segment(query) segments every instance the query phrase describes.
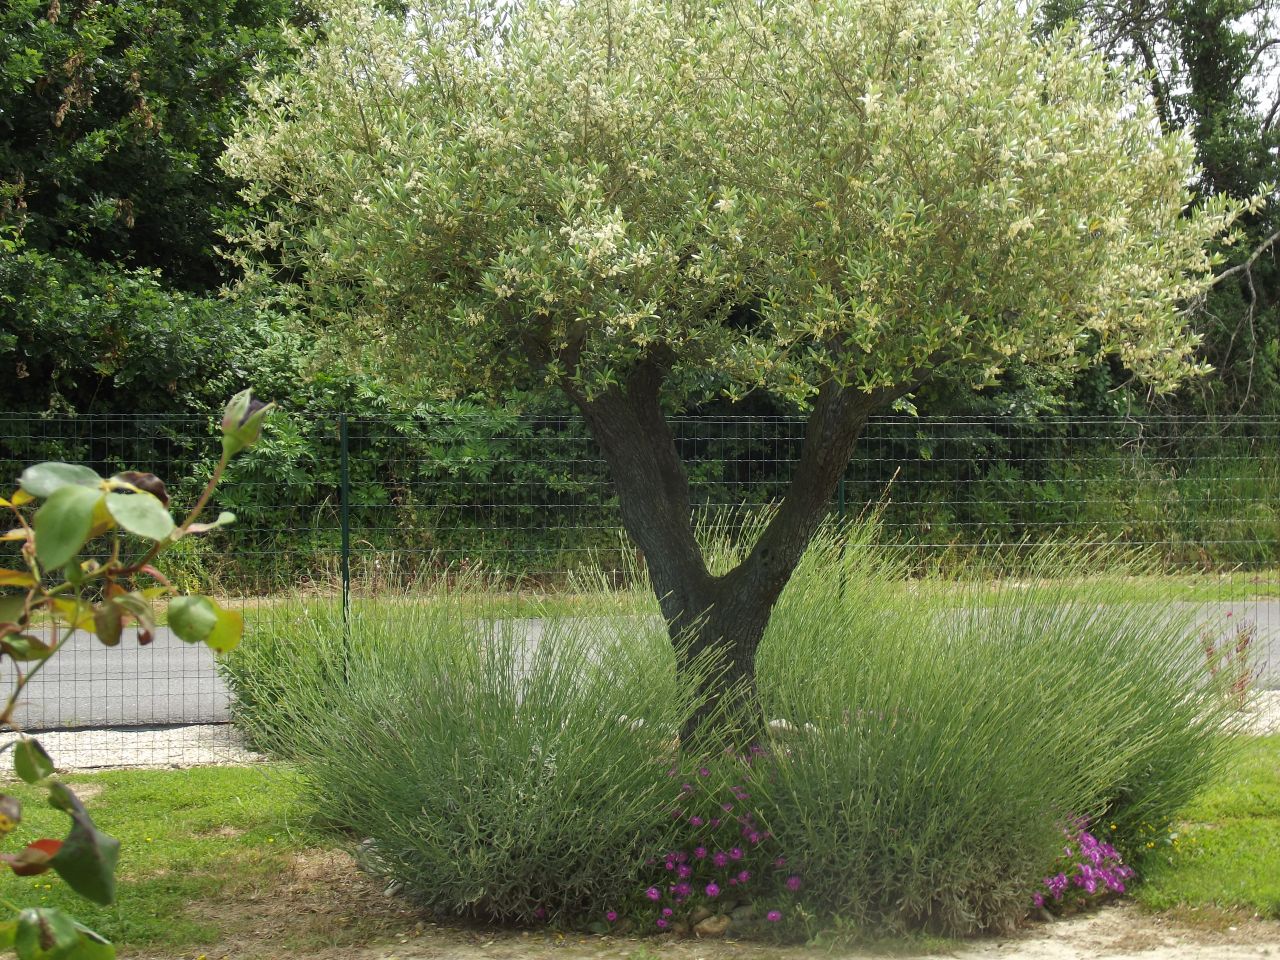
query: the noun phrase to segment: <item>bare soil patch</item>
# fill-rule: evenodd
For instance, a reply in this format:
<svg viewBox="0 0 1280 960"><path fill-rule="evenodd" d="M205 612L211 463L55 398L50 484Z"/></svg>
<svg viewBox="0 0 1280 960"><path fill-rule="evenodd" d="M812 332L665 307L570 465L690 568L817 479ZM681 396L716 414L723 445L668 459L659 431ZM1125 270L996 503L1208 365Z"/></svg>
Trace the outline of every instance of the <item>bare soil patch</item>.
<svg viewBox="0 0 1280 960"><path fill-rule="evenodd" d="M424 932L420 918L404 901L385 895L380 885L361 871L348 853L318 848L293 855L286 870L269 878L231 873L218 898L187 904L188 917L219 931L215 941L183 953L120 949L119 956L139 960L266 960L270 958L348 957L356 955L368 945Z"/></svg>

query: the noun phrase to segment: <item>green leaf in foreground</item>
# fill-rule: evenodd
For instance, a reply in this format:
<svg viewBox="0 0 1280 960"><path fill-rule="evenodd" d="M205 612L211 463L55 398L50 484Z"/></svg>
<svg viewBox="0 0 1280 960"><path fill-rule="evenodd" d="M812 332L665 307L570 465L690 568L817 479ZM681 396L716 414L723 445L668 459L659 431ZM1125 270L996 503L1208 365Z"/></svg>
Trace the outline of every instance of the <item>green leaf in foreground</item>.
<svg viewBox="0 0 1280 960"><path fill-rule="evenodd" d="M169 605L168 623L181 640L188 643L204 643L217 652L226 652L237 647L243 633L243 618L240 612L225 610L208 597L194 595L175 598Z"/></svg>
<svg viewBox="0 0 1280 960"><path fill-rule="evenodd" d="M73 950L66 956L66 960L114 960L116 955L114 947L108 940L89 928L77 922L76 927L80 938Z"/></svg>
<svg viewBox="0 0 1280 960"><path fill-rule="evenodd" d="M229 525L235 522L236 518L234 513L227 511L222 511L215 521L207 523L192 523L187 529L187 533L205 533L221 527Z"/></svg>
<svg viewBox="0 0 1280 960"><path fill-rule="evenodd" d="M217 619L215 626L204 642L217 653L225 653L234 649L239 643L243 634L243 615L237 611L231 611L223 609L215 604Z"/></svg>
<svg viewBox="0 0 1280 960"><path fill-rule="evenodd" d="M98 830L81 802L66 785L54 782L50 787L50 804L68 814L73 819L72 827L61 848L49 863L76 893L102 905L110 905L115 900L115 870L118 859L120 845L118 840Z"/></svg>
<svg viewBox="0 0 1280 960"><path fill-rule="evenodd" d="M26 662L45 659L53 653L53 648L39 638L23 634L11 634L0 641L0 649L15 660L21 662Z"/></svg>
<svg viewBox="0 0 1280 960"><path fill-rule="evenodd" d="M29 908L21 911L16 922L0 925L0 947L13 946L19 960L114 960L115 948L101 936L57 908Z"/></svg>
<svg viewBox="0 0 1280 960"><path fill-rule="evenodd" d="M164 540L174 532L175 525L168 511L158 498L149 493L106 493L106 508L121 528L133 534L154 541Z"/></svg>
<svg viewBox="0 0 1280 960"><path fill-rule="evenodd" d="M98 605L93 612L95 632L103 645L110 647L115 646L119 643L122 629L122 614L121 607L110 601Z"/></svg>
<svg viewBox="0 0 1280 960"><path fill-rule="evenodd" d="M9 595L0 597L0 623L6 623L21 624L24 619L26 599L24 595Z"/></svg>
<svg viewBox="0 0 1280 960"><path fill-rule="evenodd" d="M93 525L94 513L102 498L100 491L82 486L67 485L55 490L35 515L33 524L36 537L36 556L45 569L61 568L74 557L88 538Z"/></svg>
<svg viewBox="0 0 1280 960"><path fill-rule="evenodd" d="M14 768L18 776L28 784L36 784L55 773L53 760L36 739L21 739L14 746Z"/></svg>
<svg viewBox="0 0 1280 960"><path fill-rule="evenodd" d="M14 945L19 960L41 960L45 958L61 960L75 955L70 952L80 940L80 932L72 918L64 912L56 908L26 908L19 913L15 935Z"/></svg>
<svg viewBox="0 0 1280 960"><path fill-rule="evenodd" d="M26 468L21 475L19 482L21 489L32 496L43 499L50 497L58 490L68 486L77 486L82 488L97 489L101 486L102 480L94 471L84 466L55 462L46 462Z"/></svg>
<svg viewBox="0 0 1280 960"><path fill-rule="evenodd" d="M202 596L181 596L173 599L168 606L168 624L182 641L189 643L202 643L210 636L218 622L217 610L211 600Z"/></svg>

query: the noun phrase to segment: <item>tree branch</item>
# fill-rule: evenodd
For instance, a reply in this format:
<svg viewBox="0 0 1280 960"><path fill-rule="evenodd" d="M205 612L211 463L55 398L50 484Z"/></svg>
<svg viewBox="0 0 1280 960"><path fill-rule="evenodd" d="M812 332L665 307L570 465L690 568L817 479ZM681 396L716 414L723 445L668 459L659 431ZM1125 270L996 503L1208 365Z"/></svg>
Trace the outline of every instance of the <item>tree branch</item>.
<svg viewBox="0 0 1280 960"><path fill-rule="evenodd" d="M1277 230L1259 244L1245 261L1230 268L1217 275L1212 281L1211 286L1215 286L1228 277L1240 273L1251 274L1254 263L1273 245L1280 239L1280 230Z"/></svg>

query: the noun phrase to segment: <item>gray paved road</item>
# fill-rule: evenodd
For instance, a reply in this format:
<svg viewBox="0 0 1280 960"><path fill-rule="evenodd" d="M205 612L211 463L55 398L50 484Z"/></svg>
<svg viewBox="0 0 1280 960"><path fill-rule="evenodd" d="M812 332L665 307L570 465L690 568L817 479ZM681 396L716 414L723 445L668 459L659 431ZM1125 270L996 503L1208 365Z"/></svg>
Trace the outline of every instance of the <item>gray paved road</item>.
<svg viewBox="0 0 1280 960"><path fill-rule="evenodd" d="M140 726L221 722L229 719L227 690L217 675L212 654L205 647L183 644L162 628L150 646L138 648L134 634L127 632L118 648L104 648L89 636L78 636L27 688L28 695L16 718L26 729L61 729L79 727ZM1257 628L1255 650L1263 687L1280 690L1280 599L1200 604L1197 614L1204 628L1223 638L1246 620ZM534 621L530 632L536 637L539 625ZM1159 605L1152 604L1153 615L1158 615Z"/></svg>
<svg viewBox="0 0 1280 960"><path fill-rule="evenodd" d="M26 729L52 729L78 727L137 726L218 722L228 720L228 694L216 671L212 653L202 645L184 644L162 627L151 645L139 648L134 631L126 631L119 646L108 649L86 634L77 634L29 685L15 719Z"/></svg>

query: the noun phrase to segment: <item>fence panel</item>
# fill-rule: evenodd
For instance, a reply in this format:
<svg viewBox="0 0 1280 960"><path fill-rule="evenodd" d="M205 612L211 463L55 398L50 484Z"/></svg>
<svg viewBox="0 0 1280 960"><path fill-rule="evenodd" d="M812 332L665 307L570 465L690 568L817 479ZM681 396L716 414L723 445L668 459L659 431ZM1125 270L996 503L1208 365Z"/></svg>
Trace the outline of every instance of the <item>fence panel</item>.
<svg viewBox="0 0 1280 960"><path fill-rule="evenodd" d="M482 570L489 590L514 595L572 589L574 572L595 565L611 572L635 568L639 559L620 534L617 506L606 467L579 418L455 415L430 419L347 415L312 421L278 417L262 444L235 462L211 506L236 512L239 523L208 538L185 540L169 554L167 568L182 588L209 590L244 608L249 626L295 621L324 605L374 604ZM880 418L869 424L832 502L833 515L877 517L879 549L901 550L914 575L965 577L978 567L1016 583L1030 551L1047 542L1107 546L1155 565L1168 583L1135 585L1135 602L1195 602L1214 643L1245 627L1252 631L1264 685L1280 688L1280 453L1280 419L1039 420ZM112 650L80 636L31 685L19 719L29 730L115 730L136 762L183 762L193 756L179 728L204 725L201 743L232 744L228 696L208 652L182 644L162 630L148 649L129 638ZM213 467L218 447L216 424L206 417L0 415L0 474L11 484L24 464L52 458L87 464L105 475L125 468L153 471L167 482L177 507L192 503ZM671 421L701 519L731 531L782 495L801 451L804 421L779 417L699 417ZM87 765L120 757L119 744L104 732L86 748Z"/></svg>

